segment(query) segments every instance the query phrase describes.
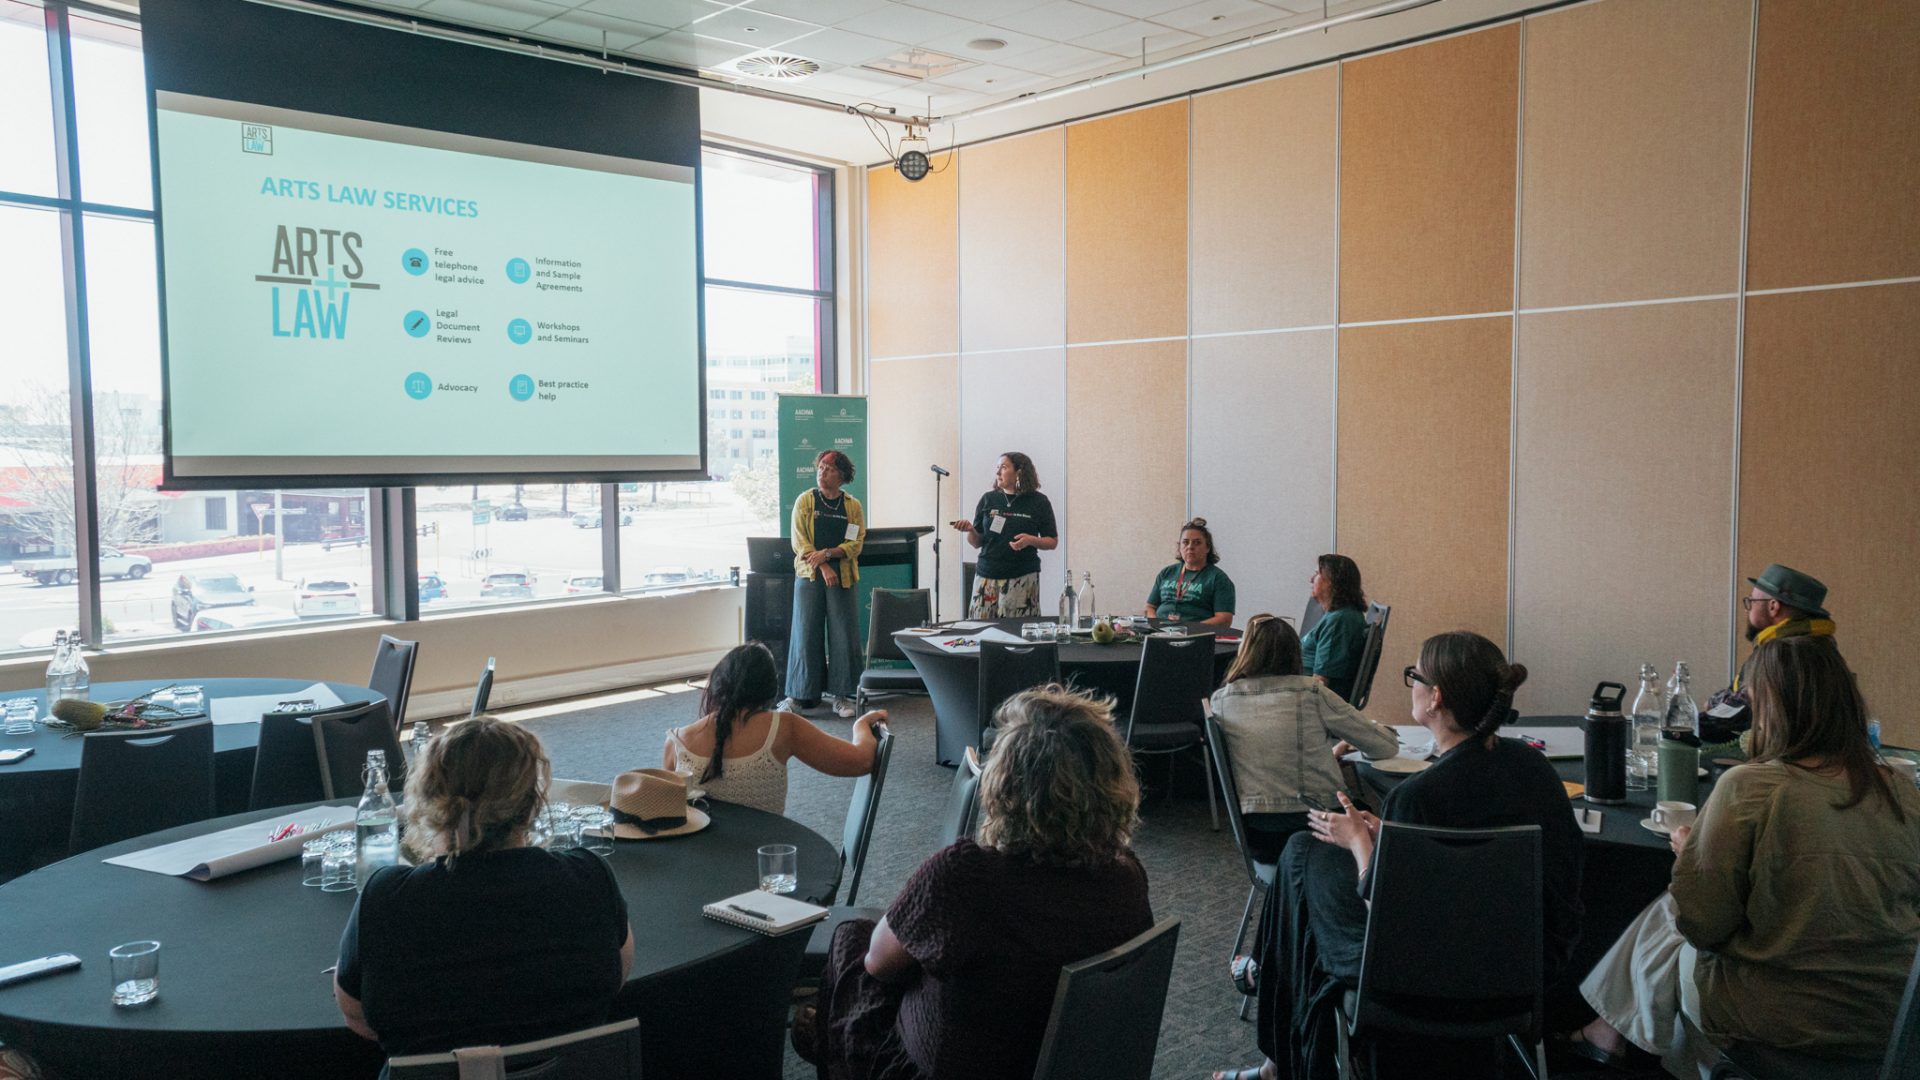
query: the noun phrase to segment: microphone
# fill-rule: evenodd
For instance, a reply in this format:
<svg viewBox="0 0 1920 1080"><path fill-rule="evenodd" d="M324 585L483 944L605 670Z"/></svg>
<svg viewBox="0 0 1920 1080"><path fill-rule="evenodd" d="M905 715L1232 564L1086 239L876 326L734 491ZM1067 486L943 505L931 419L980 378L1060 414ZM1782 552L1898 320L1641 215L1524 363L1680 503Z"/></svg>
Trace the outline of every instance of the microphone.
<svg viewBox="0 0 1920 1080"><path fill-rule="evenodd" d="M936 464L930 466L931 471L942 477L947 477L951 475L949 471Z"/></svg>

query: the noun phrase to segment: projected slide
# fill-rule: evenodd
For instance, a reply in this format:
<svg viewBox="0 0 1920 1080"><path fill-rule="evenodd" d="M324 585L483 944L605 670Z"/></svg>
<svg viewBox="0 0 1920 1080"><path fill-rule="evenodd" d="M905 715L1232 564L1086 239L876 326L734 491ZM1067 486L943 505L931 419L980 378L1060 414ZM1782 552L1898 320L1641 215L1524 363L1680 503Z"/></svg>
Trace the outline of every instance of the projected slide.
<svg viewBox="0 0 1920 1080"><path fill-rule="evenodd" d="M372 123L160 91L155 94L163 257L169 439L177 477L570 472L698 468L701 448L694 169L689 167Z"/></svg>

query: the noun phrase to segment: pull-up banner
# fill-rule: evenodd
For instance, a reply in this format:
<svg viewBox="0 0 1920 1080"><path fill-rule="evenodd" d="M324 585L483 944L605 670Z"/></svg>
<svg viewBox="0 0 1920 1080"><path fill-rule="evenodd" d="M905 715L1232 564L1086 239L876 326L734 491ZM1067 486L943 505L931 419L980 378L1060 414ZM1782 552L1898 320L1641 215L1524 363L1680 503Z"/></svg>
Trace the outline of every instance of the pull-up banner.
<svg viewBox="0 0 1920 1080"><path fill-rule="evenodd" d="M815 458L824 450L838 450L848 455L855 467L855 479L845 487L862 505L868 522L874 520L874 509L867 501L867 397L805 394L781 394L778 400L778 421L781 524L781 536L790 536L792 507L800 495L816 485Z"/></svg>

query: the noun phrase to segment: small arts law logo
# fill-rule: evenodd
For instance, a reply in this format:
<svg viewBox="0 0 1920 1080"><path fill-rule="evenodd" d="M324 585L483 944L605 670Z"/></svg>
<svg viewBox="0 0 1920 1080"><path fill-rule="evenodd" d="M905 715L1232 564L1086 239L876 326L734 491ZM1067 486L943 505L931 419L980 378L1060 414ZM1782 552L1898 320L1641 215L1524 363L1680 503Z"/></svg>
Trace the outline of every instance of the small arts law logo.
<svg viewBox="0 0 1920 1080"><path fill-rule="evenodd" d="M270 125L247 123L242 123L242 151L254 154L269 155L273 154L273 130Z"/></svg>
<svg viewBox="0 0 1920 1080"><path fill-rule="evenodd" d="M270 284L271 330L275 338L309 338L321 340L344 340L347 334L350 300L354 290L378 290L380 286L364 279L365 265L360 255L362 236L357 232L326 228L281 225L276 227L269 272L255 275L256 282Z"/></svg>

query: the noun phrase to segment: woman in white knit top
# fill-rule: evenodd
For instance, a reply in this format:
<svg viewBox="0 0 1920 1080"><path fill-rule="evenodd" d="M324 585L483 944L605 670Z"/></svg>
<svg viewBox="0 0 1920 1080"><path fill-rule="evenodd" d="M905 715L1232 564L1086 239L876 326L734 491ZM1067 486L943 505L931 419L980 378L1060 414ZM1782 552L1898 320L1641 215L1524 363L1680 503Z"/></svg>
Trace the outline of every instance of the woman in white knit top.
<svg viewBox="0 0 1920 1080"><path fill-rule="evenodd" d="M784 814L787 790L787 761L795 757L821 773L845 777L864 775L873 767L876 739L875 726L886 721L886 712L874 709L854 721L851 742L827 733L797 714L776 712L772 707L780 696L779 672L770 650L758 641L733 648L711 671L702 699L700 720L666 733L663 766L691 773L689 786L703 789L710 798Z"/></svg>

